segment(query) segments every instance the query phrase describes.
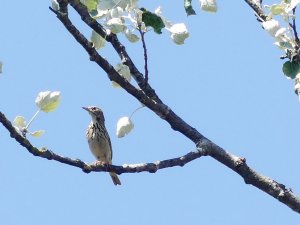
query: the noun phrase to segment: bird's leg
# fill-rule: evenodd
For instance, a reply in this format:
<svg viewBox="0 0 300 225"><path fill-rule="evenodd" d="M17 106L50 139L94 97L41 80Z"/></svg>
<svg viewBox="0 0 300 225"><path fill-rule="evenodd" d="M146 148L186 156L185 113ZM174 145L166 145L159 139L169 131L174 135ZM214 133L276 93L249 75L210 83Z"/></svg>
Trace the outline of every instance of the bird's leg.
<svg viewBox="0 0 300 225"><path fill-rule="evenodd" d="M100 165L105 167L106 169L107 170L109 166L109 163L98 160L94 163L95 166L99 166Z"/></svg>

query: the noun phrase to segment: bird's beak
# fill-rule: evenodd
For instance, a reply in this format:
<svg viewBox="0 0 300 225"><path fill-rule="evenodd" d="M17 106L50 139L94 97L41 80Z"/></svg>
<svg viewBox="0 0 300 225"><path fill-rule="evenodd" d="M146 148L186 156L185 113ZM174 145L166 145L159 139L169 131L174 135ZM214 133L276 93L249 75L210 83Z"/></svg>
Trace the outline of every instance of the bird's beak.
<svg viewBox="0 0 300 225"><path fill-rule="evenodd" d="M83 109L89 112L90 112L89 108L85 107L82 107Z"/></svg>

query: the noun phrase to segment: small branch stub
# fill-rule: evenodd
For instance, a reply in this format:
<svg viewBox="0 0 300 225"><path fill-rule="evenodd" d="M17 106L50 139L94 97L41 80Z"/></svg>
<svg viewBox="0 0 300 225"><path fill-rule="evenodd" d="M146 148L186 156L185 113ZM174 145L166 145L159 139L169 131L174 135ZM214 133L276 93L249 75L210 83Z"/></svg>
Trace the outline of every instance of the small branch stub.
<svg viewBox="0 0 300 225"><path fill-rule="evenodd" d="M300 102L300 74L299 72L296 76L295 81L295 87L294 85L295 92L299 99Z"/></svg>

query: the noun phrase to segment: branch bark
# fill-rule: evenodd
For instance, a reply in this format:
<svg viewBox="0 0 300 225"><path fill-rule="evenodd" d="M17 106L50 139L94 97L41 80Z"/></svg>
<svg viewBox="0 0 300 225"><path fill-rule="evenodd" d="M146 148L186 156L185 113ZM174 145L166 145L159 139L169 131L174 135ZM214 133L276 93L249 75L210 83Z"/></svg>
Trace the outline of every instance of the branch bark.
<svg viewBox="0 0 300 225"><path fill-rule="evenodd" d="M262 10L261 4L259 4L256 2L252 0L244 0L254 11L258 20L261 22L263 22L267 20L267 16L268 15L264 14L263 8Z"/></svg>

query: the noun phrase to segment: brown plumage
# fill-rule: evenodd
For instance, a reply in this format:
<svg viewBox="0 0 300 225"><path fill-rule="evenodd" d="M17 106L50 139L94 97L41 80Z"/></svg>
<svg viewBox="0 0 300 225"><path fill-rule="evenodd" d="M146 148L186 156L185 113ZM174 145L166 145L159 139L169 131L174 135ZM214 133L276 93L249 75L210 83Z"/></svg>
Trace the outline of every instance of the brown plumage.
<svg viewBox="0 0 300 225"><path fill-rule="evenodd" d="M107 131L105 127L105 122L104 115L101 109L97 107L93 106L88 106L90 107L82 107L87 111L88 111L92 118L92 120L88 127L86 134L86 135L90 150L97 159L99 161L104 162L102 163L112 164L112 148L110 138ZM110 175L115 185L121 185L121 183L116 173L110 172Z"/></svg>

